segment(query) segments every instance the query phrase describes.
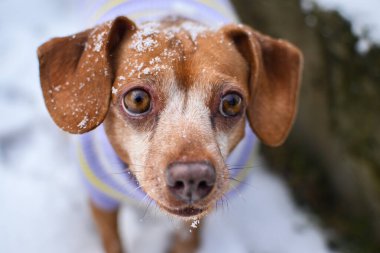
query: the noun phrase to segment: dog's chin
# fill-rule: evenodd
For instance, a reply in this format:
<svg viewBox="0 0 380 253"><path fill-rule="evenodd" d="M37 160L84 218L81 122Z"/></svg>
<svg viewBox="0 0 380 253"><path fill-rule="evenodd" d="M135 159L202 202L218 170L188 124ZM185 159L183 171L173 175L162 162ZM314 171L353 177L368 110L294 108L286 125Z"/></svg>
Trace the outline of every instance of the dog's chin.
<svg viewBox="0 0 380 253"><path fill-rule="evenodd" d="M161 205L159 206L168 213L177 217L185 219L194 218L199 218L205 216L208 211L209 208L202 208L194 207L190 206L181 208L171 208Z"/></svg>

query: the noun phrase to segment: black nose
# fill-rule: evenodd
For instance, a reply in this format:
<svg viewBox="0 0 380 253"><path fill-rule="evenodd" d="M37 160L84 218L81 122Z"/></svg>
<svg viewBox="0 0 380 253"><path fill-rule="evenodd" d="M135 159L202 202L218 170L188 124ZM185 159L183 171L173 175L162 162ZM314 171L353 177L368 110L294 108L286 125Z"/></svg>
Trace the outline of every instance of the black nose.
<svg viewBox="0 0 380 253"><path fill-rule="evenodd" d="M210 164L206 163L175 163L170 165L166 172L166 180L167 186L172 194L178 199L190 204L198 200L205 198L211 191L214 185L216 179L215 170Z"/></svg>

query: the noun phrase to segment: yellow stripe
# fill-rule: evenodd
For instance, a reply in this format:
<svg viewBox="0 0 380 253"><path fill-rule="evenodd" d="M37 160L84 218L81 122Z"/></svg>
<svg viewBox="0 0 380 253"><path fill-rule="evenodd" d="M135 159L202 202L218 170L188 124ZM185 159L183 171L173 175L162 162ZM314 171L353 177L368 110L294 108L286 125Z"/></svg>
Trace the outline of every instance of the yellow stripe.
<svg viewBox="0 0 380 253"><path fill-rule="evenodd" d="M196 0L199 2L217 11L225 17L229 18L230 19L235 22L238 22L237 17L233 12L233 11L228 9L227 6L223 5L220 1L216 0Z"/></svg>
<svg viewBox="0 0 380 253"><path fill-rule="evenodd" d="M80 166L86 178L96 189L109 196L110 196L115 199L130 204L137 204L137 200L130 198L123 194L115 190L103 182L98 178L96 176L92 171L87 163L83 153L83 151L79 145L78 148L78 154L79 158Z"/></svg>
<svg viewBox="0 0 380 253"><path fill-rule="evenodd" d="M103 15L118 5L119 5L125 2L130 1L128 0L109 0L102 6L99 9L93 16L91 19L91 21L95 22L100 19Z"/></svg>

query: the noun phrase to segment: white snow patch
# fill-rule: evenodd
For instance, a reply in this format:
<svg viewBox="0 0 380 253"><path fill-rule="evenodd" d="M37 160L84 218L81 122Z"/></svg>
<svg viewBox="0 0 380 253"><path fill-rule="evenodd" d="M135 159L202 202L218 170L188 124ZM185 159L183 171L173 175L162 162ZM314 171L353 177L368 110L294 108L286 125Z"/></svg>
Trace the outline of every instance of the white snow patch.
<svg viewBox="0 0 380 253"><path fill-rule="evenodd" d="M192 41L196 41L198 36L209 30L209 28L205 26L194 22L187 21L181 24L181 28L182 28L188 32L190 34Z"/></svg>
<svg viewBox="0 0 380 253"><path fill-rule="evenodd" d="M154 49L152 48L158 47L158 41L150 37L146 37L148 38L139 38L131 44L130 48L131 48L139 52L151 51Z"/></svg>
<svg viewBox="0 0 380 253"><path fill-rule="evenodd" d="M54 87L54 90L57 92L59 92L61 88L61 85L57 85L59 86Z"/></svg>
<svg viewBox="0 0 380 253"><path fill-rule="evenodd" d="M142 52L151 51L155 48L158 47L158 40L154 39L157 34L158 34L158 30L159 24L156 22L150 22L144 24L140 26L140 30L139 30L132 36L133 42L130 46L130 48L138 52Z"/></svg>
<svg viewBox="0 0 380 253"><path fill-rule="evenodd" d="M154 58L149 61L150 64L152 65L156 63L160 63L161 62L161 58L157 56L157 57Z"/></svg>
<svg viewBox="0 0 380 253"><path fill-rule="evenodd" d="M380 17L379 13L380 7L380 0L364 0L360 1L356 0L303 0L302 5L305 10L308 11L311 9L313 4L316 4L323 9L328 10L334 10L338 11L341 15L352 23L352 27L353 31L360 39L357 45L357 50L362 53L366 53L370 48L373 43L379 45L380 43Z"/></svg>
<svg viewBox="0 0 380 253"><path fill-rule="evenodd" d="M150 73L150 71L151 71L149 67L145 68L144 67L143 74L147 74L146 75Z"/></svg>
<svg viewBox="0 0 380 253"><path fill-rule="evenodd" d="M106 32L104 31L100 33L96 36L96 41L94 42L94 46L93 50L96 52L100 52L103 45L104 37L106 34Z"/></svg>
<svg viewBox="0 0 380 253"><path fill-rule="evenodd" d="M191 21L187 21L175 26L171 26L163 30L166 39L170 39L174 38L174 36L181 32L185 31L185 32L189 33L191 40L196 43L197 41L198 36L204 35L203 34L208 31L211 31L210 27ZM177 41L177 45L178 45L182 42L178 41Z"/></svg>
<svg viewBox="0 0 380 253"><path fill-rule="evenodd" d="M82 128L82 129L86 127L89 120L88 116L86 114L80 123L79 122L77 126L80 128Z"/></svg>
<svg viewBox="0 0 380 253"><path fill-rule="evenodd" d="M144 63L140 63L140 64L136 66L137 71L140 71L144 65Z"/></svg>
<svg viewBox="0 0 380 253"><path fill-rule="evenodd" d="M198 228L199 223L200 225L200 220L198 219L194 219L190 226L193 228ZM190 228L190 233L192 231Z"/></svg>

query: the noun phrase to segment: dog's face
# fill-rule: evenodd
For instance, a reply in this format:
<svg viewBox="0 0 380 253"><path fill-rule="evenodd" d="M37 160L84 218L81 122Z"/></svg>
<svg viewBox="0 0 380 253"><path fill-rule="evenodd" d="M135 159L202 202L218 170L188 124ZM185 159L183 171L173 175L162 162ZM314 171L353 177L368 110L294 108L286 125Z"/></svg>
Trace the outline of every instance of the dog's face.
<svg viewBox="0 0 380 253"><path fill-rule="evenodd" d="M149 23L142 25L134 35L125 38L116 54L115 64L116 68L116 80L113 84L114 92L110 109L105 122L106 129L117 152L128 164L145 191L160 206L172 213L182 215L198 214L208 209L226 191L229 181L228 171L224 161L228 154L243 136L245 117L245 109L248 96L248 68L247 64L232 43L225 42L224 33L208 31L204 26L188 21L177 21L169 23ZM169 168L175 166L171 170L180 170L178 163L183 167L192 166L194 184L194 189L187 192L189 196L183 196L186 192L186 175L169 175ZM149 47L143 44L149 40Z"/></svg>
<svg viewBox="0 0 380 253"><path fill-rule="evenodd" d="M163 209L172 214L184 217L205 215L229 188L229 172L225 162L228 155L243 137L246 115L253 130L264 143L274 146L281 144L286 137L294 119L302 60L300 52L287 42L278 41L262 35L245 26L231 25L213 30L188 20L167 20L157 23L146 23L138 28L127 18L120 18L75 36L52 40L39 48L41 80L46 104L55 122L66 131L73 133L87 132L103 122L110 141L120 158L126 162L145 192Z"/></svg>

